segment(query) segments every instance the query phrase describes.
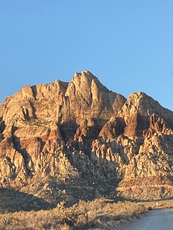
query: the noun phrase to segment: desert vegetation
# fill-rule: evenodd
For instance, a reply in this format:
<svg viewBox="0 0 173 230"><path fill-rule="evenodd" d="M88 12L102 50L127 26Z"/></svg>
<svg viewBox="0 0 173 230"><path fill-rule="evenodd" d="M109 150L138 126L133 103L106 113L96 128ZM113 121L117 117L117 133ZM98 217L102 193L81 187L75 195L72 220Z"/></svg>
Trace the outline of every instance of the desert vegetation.
<svg viewBox="0 0 173 230"><path fill-rule="evenodd" d="M55 229L65 230L98 229L118 229L123 226L128 224L130 222L135 220L145 214L149 209L169 208L173 207L173 200L164 200L149 202L116 201L112 199L108 199L104 197L96 199L92 201L87 201L79 200L79 202L68 208L64 202L57 203L57 206L48 210L40 209L42 210L36 210L34 204L32 209L32 203L30 206L30 210L23 211L22 208L20 210L16 211L9 209L1 209L0 220L0 229L17 230L24 230ZM17 207L21 206L19 203Z"/></svg>
<svg viewBox="0 0 173 230"><path fill-rule="evenodd" d="M120 201L116 202L110 199L107 199L102 197L88 202L81 200L77 203L70 207L66 207L64 202L60 202L55 208L48 210L42 210L34 211L36 210L27 211L5 212L0 215L0 229L29 229L31 230L40 229L86 229L103 228L107 225L111 225L115 228L121 225L125 222L138 217L142 214L145 213L149 205L141 203L137 203L128 201Z"/></svg>

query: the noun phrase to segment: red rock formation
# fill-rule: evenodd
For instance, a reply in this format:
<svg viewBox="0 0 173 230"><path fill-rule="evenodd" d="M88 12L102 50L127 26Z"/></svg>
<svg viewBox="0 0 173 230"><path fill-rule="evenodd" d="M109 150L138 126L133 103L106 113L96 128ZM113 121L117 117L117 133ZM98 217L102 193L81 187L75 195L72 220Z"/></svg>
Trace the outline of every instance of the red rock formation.
<svg viewBox="0 0 173 230"><path fill-rule="evenodd" d="M93 188L92 192L95 196L104 192L108 193L113 191L121 180L117 190L120 195L132 198L140 198L140 192L139 181L142 189L148 191L153 182L152 178L159 178L155 184L160 184L165 181L165 188L164 192L160 188L156 193L156 185L151 196L155 198L173 196L171 179L173 175L173 112L164 108L156 101L144 93L132 93L127 100L122 96L109 90L99 82L99 80L88 71L84 71L81 73L76 73L71 82L67 83L58 80L54 83L32 86L25 86L18 92L12 96L7 98L0 106L0 182L1 186L11 186L44 197L49 193L54 194L52 199L60 199L56 197L67 197L67 193L59 188L59 183L63 184L62 188L68 185L72 188L77 184L83 188L78 193L84 196L90 196L84 193L84 186L88 184ZM130 191L138 190L139 189L136 196L132 196ZM169 193L165 192L169 185ZM76 195L75 188L72 192Z"/></svg>

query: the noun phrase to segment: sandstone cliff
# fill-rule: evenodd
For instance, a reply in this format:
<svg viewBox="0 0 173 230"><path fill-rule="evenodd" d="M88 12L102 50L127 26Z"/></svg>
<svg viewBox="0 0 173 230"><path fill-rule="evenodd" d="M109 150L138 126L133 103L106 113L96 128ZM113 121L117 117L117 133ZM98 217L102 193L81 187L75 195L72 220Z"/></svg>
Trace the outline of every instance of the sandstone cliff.
<svg viewBox="0 0 173 230"><path fill-rule="evenodd" d="M164 108L156 101L144 93L140 92L131 94L128 99L109 90L99 82L100 81L88 71L77 72L69 83L58 80L54 83L32 86L28 85L12 96L5 99L0 106L0 183L1 187L11 187L55 203L61 200L72 201L83 198L90 199L102 195L121 196L132 199L155 199L173 197L173 191L173 112Z"/></svg>

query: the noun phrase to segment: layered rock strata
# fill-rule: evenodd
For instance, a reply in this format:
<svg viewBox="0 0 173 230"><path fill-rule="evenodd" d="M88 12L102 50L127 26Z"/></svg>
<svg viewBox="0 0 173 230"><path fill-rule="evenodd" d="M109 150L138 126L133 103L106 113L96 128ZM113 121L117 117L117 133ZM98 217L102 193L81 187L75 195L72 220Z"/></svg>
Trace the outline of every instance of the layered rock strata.
<svg viewBox="0 0 173 230"><path fill-rule="evenodd" d="M99 82L100 81L88 71L77 72L69 83L58 80L54 83L32 86L28 85L12 96L6 98L0 106L0 183L1 187L10 187L42 197L55 203L62 199L71 200L75 197L88 199L105 194L113 194L132 199L155 199L173 197L172 181L173 173L173 112L164 108L156 101L144 93L140 92L131 94L128 99L109 90Z"/></svg>

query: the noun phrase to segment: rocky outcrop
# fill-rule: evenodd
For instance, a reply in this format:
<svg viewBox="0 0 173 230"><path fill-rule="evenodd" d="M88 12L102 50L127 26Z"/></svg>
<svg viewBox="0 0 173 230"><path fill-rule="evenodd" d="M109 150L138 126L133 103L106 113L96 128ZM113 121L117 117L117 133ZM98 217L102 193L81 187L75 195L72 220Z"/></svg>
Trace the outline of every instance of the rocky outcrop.
<svg viewBox="0 0 173 230"><path fill-rule="evenodd" d="M0 106L0 183L1 187L12 187L21 191L30 193L55 203L64 199L69 202L75 199L89 199L105 194L113 196L117 195L133 199L154 199L165 198L173 196L172 178L173 174L173 112L164 108L156 101L144 93L140 92L131 94L128 99L109 90L99 82L100 81L87 70L80 73L76 73L69 84L58 80L54 83L32 86L28 85L12 96L5 99Z"/></svg>

